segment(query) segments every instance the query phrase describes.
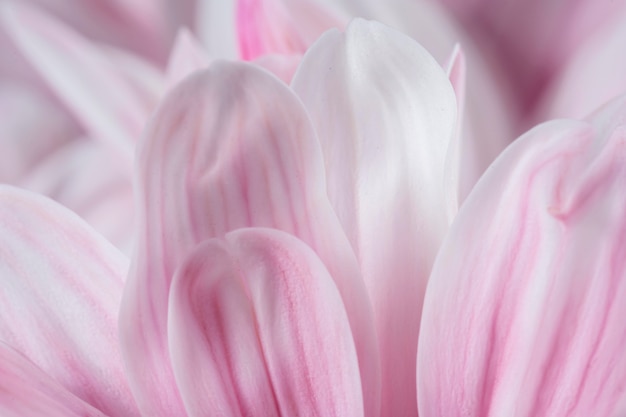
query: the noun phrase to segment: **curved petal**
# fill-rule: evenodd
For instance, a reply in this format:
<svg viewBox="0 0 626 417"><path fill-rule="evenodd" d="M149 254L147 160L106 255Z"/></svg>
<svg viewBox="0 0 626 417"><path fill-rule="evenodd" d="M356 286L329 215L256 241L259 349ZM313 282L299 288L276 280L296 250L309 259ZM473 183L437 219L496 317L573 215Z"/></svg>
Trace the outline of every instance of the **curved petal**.
<svg viewBox="0 0 626 417"><path fill-rule="evenodd" d="M102 413L66 390L32 363L15 351L4 344L0 343L0 391L0 413L5 417L34 417L38 416L61 417L107 417Z"/></svg>
<svg viewBox="0 0 626 417"><path fill-rule="evenodd" d="M418 369L420 416L518 416L613 415L626 399L626 232L626 194L622 191L626 180L626 98L603 111L593 122L557 121L537 127L519 139L494 163L462 207L437 259L426 294L418 354Z"/></svg>
<svg viewBox="0 0 626 417"><path fill-rule="evenodd" d="M0 308L0 341L4 341L26 356L67 390L102 411L113 416L127 416L138 415L133 398L128 388L119 352L116 321L117 312L122 292L122 279L127 269L127 262L122 255L74 214L49 200L31 193L7 186L0 186Z"/></svg>
<svg viewBox="0 0 626 417"><path fill-rule="evenodd" d="M252 226L277 228L295 235L316 251L336 282L347 310L356 344L366 399L375 408L378 379L377 352L369 302L354 255L326 196L322 158L313 129L302 105L285 84L268 73L249 64L216 62L207 70L193 75L182 82L165 100L153 120L138 150L139 234L138 249L126 289L120 321L127 365L133 369L135 395L141 400L144 413L153 415L162 411L152 409L155 397L174 407L181 407L171 380L166 341L166 309L170 282L175 270L196 244L211 237L220 237L234 229ZM156 373L139 372L146 369Z"/></svg>
<svg viewBox="0 0 626 417"><path fill-rule="evenodd" d="M260 57L252 62L253 63L271 72L277 77L287 84L290 84L297 69L301 61L302 57L301 55L287 55L269 54Z"/></svg>
<svg viewBox="0 0 626 417"><path fill-rule="evenodd" d="M225 240L211 240L199 245L180 268L172 284L170 303L169 337L175 373L190 416L205 416L219 409L223 415L236 416L260 415L267 416L363 416L363 403L357 357L348 319L339 293L326 269L314 252L300 241L285 233L270 229L241 229L226 235Z"/></svg>
<svg viewBox="0 0 626 417"><path fill-rule="evenodd" d="M434 257L448 225L445 174L446 153L453 136L456 117L456 104L454 92L444 71L427 52L411 39L378 23L354 20L344 34L334 31L328 32L307 52L292 85L311 114L321 142L325 158L328 194L360 262L363 275L373 304L382 360L382 415L407 416L417 414L414 367L423 294Z"/></svg>
<svg viewBox="0 0 626 417"><path fill-rule="evenodd" d="M115 147L130 161L132 157L133 146L148 115L147 111L109 60L98 47L69 28L38 11L20 4L7 3L2 6L2 18L8 31L22 52L33 64L57 95L95 137Z"/></svg>

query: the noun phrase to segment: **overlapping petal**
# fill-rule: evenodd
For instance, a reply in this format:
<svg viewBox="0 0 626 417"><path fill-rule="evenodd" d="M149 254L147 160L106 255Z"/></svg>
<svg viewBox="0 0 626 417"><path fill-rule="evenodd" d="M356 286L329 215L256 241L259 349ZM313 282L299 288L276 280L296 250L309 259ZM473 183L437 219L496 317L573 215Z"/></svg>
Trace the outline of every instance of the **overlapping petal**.
<svg viewBox="0 0 626 417"><path fill-rule="evenodd" d="M173 282L170 300L169 340L175 373L190 416L203 416L214 413L232 416L363 416L363 403L357 357L348 319L339 293L331 277L315 253L300 241L285 233L270 229L241 229L230 233L222 240L213 239L199 245L180 268Z"/></svg>
<svg viewBox="0 0 626 417"><path fill-rule="evenodd" d="M435 254L448 227L445 164L456 121L456 103L453 89L444 71L424 49L410 38L380 24L356 19L344 33L329 31L307 52L292 84L313 119L322 147L326 169L328 195L357 256L373 305L382 358L382 414L398 416L417 415L414 371L422 298Z"/></svg>
<svg viewBox="0 0 626 417"><path fill-rule="evenodd" d="M70 211L45 198L9 186L0 186L0 314L0 340L19 351L49 375L63 388L82 400L112 416L130 416L138 414L124 375L118 344L116 317L122 293L123 278L127 270L127 261L119 252Z"/></svg>
<svg viewBox="0 0 626 417"><path fill-rule="evenodd" d="M420 416L562 416L615 415L626 403L626 323L626 194L622 191L626 180L626 99L621 99L597 114L590 122L556 121L537 127L516 141L492 166L461 209L437 259L426 294L418 354Z"/></svg>
<svg viewBox="0 0 626 417"><path fill-rule="evenodd" d="M127 287L120 320L127 366L132 369L134 391L145 413L153 415L171 415L182 407L176 387L171 385L172 377L166 342L166 315L169 286L175 270L199 242L242 227L257 226L276 228L293 234L311 247L325 264L339 289L348 314L358 354L367 408L377 410L378 359L369 303L354 254L326 195L322 157L311 123L302 105L286 85L268 73L249 64L216 62L206 71L195 74L184 81L164 100L138 150L139 223L138 248Z"/></svg>
<svg viewBox="0 0 626 417"><path fill-rule="evenodd" d="M4 344L0 343L0 391L0 413L6 417L27 417L34 416L67 417L106 417L103 413L83 401L65 389L24 357Z"/></svg>

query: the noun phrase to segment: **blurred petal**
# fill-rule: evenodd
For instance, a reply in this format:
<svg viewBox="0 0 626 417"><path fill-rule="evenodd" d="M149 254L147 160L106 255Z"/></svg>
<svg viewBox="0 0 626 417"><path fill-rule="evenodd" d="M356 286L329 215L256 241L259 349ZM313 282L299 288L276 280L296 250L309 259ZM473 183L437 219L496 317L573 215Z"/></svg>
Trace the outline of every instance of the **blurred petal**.
<svg viewBox="0 0 626 417"><path fill-rule="evenodd" d="M496 160L462 207L437 259L426 294L418 354L418 368L420 416L567 416L612 416L626 400L626 233L626 194L622 191L626 180L626 98L600 112L592 122L558 121L539 126L520 138Z"/></svg>
<svg viewBox="0 0 626 417"><path fill-rule="evenodd" d="M354 254L326 195L322 157L314 132L303 106L285 84L266 72L248 64L216 62L207 70L193 75L181 83L163 102L138 149L139 234L138 248L127 286L120 319L126 363L132 370L134 392L146 414L154 415L161 412L151 407L162 406L170 412L180 405L176 388L172 385L166 341L166 310L170 282L175 270L199 242L242 227L261 226L279 229L295 235L316 251L335 281L347 310L359 357L367 400L375 402L378 389L378 358L369 302ZM154 370L154 374L139 370ZM163 402L160 406L153 398Z"/></svg>
<svg viewBox="0 0 626 417"><path fill-rule="evenodd" d="M105 415L69 392L24 357L2 343L0 343L0 391L0 412L3 417L35 417L39 416L58 417L105 417Z"/></svg>
<svg viewBox="0 0 626 417"><path fill-rule="evenodd" d="M196 71L208 67L210 63L210 59L198 40L186 28L179 31L169 60L167 70L167 79L168 87L171 88L186 77Z"/></svg>
<svg viewBox="0 0 626 417"><path fill-rule="evenodd" d="M626 2L620 1L573 0L569 1L555 0L498 1L486 0L440 0L457 16L481 43L486 48L490 47L505 67L503 73L509 76L516 94L526 106L532 106L534 101L544 91L545 83L571 54L577 51L581 43L598 29L612 21L613 17L626 9Z"/></svg>
<svg viewBox="0 0 626 417"><path fill-rule="evenodd" d="M243 59L250 60L269 53L282 54L301 54L325 31L330 28L345 26L342 22L327 9L313 0L239 0L237 6L237 28L240 52Z"/></svg>
<svg viewBox="0 0 626 417"><path fill-rule="evenodd" d="M453 137L456 113L454 92L442 68L421 46L409 38L380 24L356 19L344 33L329 31L307 52L293 82L293 87L311 114L321 142L326 164L328 194L360 262L362 271L373 305L382 358L382 415L407 416L417 414L414 369L423 293L435 254L448 225L445 174L446 153Z"/></svg>
<svg viewBox="0 0 626 417"><path fill-rule="evenodd" d="M84 137L62 147L47 157L27 175L18 182L19 186L50 197L79 215L111 242L126 253L130 253L134 221L134 203L130 167L116 163L116 154L109 149Z"/></svg>
<svg viewBox="0 0 626 417"><path fill-rule="evenodd" d="M285 233L269 229L242 229L226 235L225 241L211 240L198 246L179 270L172 284L170 322L170 343L175 372L190 416L205 416L215 412L230 416L363 416L363 406L357 357L346 313L339 293L326 269L314 252L300 241Z"/></svg>
<svg viewBox="0 0 626 417"><path fill-rule="evenodd" d="M620 17L611 25L606 26L577 49L554 82L552 89L546 98L544 104L536 118L540 120L560 117L583 118L612 99L626 92L626 58L623 52L626 48L626 13L622 13Z"/></svg>
<svg viewBox="0 0 626 417"><path fill-rule="evenodd" d="M115 416L138 415L132 396L127 386L118 347L116 318L122 291L122 278L126 272L127 262L119 252L71 212L47 199L25 191L6 186L0 186L0 334L0 340L9 344L32 361L68 391L106 413Z"/></svg>
<svg viewBox="0 0 626 417"><path fill-rule="evenodd" d="M21 5L13 4L4 4L1 16L8 30L20 49L47 81L51 87L88 130L96 137L115 147L130 160L134 143L139 135L148 115L146 110L132 93L124 79L99 48L67 27L38 11Z"/></svg>

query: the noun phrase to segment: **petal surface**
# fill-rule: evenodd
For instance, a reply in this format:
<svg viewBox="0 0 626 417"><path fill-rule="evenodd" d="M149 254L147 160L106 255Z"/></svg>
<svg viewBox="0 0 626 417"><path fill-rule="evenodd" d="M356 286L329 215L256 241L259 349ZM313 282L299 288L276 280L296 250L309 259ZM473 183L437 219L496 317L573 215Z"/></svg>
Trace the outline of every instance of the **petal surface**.
<svg viewBox="0 0 626 417"><path fill-rule="evenodd" d="M39 416L60 417L106 417L103 413L83 401L66 390L50 377L21 355L1 342L0 344L0 392L0 413L5 417L35 417Z"/></svg>
<svg viewBox="0 0 626 417"><path fill-rule="evenodd" d="M231 416L363 416L363 403L357 357L348 319L339 293L327 270L314 252L300 241L285 233L270 229L242 229L226 234L225 240L211 240L199 245L180 268L172 284L169 340L177 379L190 416L203 416L216 412Z"/></svg>
<svg viewBox="0 0 626 417"><path fill-rule="evenodd" d="M186 77L196 71L208 67L210 63L210 59L200 43L187 29L181 29L178 34L168 62L167 71L167 86L171 88Z"/></svg>
<svg viewBox="0 0 626 417"><path fill-rule="evenodd" d="M418 373L420 417L485 416L558 416L621 415L626 397L626 325L623 319L626 311L626 199L623 189L626 179L626 99L601 111L591 122L557 121L538 126L519 139L497 159L461 208L437 259L426 294L418 354Z"/></svg>
<svg viewBox="0 0 626 417"><path fill-rule="evenodd" d="M382 415L408 416L417 415L414 368L423 295L434 257L448 225L445 174L446 153L453 138L456 116L456 104L454 92L444 71L424 49L410 38L380 24L356 19L344 33L328 31L307 53L291 85L309 110L321 142L325 160L328 195L357 254L373 306L382 359Z"/></svg>
<svg viewBox="0 0 626 417"><path fill-rule="evenodd" d="M116 320L122 293L123 278L127 270L127 260L103 238L99 236L74 214L49 200L29 192L6 186L0 186L0 335L0 341L5 342L27 357L68 391L111 416L132 416L138 414L126 381L119 351Z"/></svg>
<svg viewBox="0 0 626 417"><path fill-rule="evenodd" d="M180 406L175 387L171 386L172 371L167 368L166 320L169 285L175 270L196 244L211 237L220 237L233 229L255 226L276 228L295 235L316 251L328 269L342 295L356 343L366 400L372 402L370 408L375 409L378 389L378 358L369 302L354 254L326 195L322 157L315 134L303 106L285 84L265 71L249 64L217 62L208 69L185 79L163 102L138 150L138 175L140 224L138 250L132 266L124 300L121 320L127 365L134 369L161 370L154 374L133 372L136 397L142 397L147 411L154 403L153 397Z"/></svg>

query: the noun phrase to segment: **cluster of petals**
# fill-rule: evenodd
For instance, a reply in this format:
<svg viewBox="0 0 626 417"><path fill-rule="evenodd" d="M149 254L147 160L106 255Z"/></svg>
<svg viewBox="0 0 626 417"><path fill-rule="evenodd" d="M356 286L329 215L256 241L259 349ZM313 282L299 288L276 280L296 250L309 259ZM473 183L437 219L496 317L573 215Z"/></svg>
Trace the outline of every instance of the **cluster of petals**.
<svg viewBox="0 0 626 417"><path fill-rule="evenodd" d="M207 53L191 32L180 32L167 59L163 38L175 31L149 1L112 2L133 26L103 39L118 48L97 44L66 24L36 8L7 0L0 11L4 33L40 74L33 91L0 89L0 108L10 108L15 97L31 100L24 107L49 116L28 138L44 136L43 146L16 146L27 154L0 156L15 165L0 165L0 181L21 186L0 185L0 414L4 416L302 416L377 417L624 416L626 410L626 96L617 97L595 112L580 107L578 118L540 123L506 147L523 118L542 117L522 107L533 101L544 114L570 115L564 91L588 71L553 73L578 54L549 55L555 45L535 49L504 36L494 50L512 48L521 56L555 59L533 73L517 67L529 93L514 104L500 82L470 68L492 68L474 44L455 46L456 27L420 46L403 10L420 9L426 33L446 19L434 4L390 7L367 1L324 7L312 1L239 1L231 16L237 23L238 54L248 62L217 59L233 52L212 45ZM462 6L453 0L444 1L477 40L486 28L471 23L484 0ZM184 0L179 9L164 1L183 23L199 6ZM544 99L533 96L548 74L558 81ZM112 31L112 21L101 20L102 27L79 29L97 38ZM599 92L591 102L612 99L614 91ZM347 16L379 17L389 25ZM132 32L152 41L133 44ZM222 9L207 1L209 12Z"/></svg>

